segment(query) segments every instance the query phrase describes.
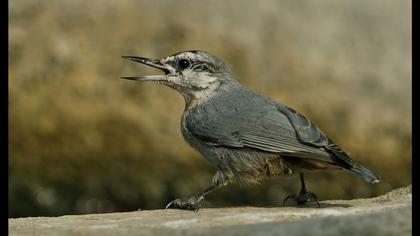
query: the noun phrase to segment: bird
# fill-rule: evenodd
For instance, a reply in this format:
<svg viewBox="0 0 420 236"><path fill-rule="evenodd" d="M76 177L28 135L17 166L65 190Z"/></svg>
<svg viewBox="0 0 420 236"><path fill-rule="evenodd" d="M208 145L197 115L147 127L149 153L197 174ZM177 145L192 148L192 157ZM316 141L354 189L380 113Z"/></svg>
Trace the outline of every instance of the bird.
<svg viewBox="0 0 420 236"><path fill-rule="evenodd" d="M176 53L165 58L157 59L135 56L121 56L123 58L161 70L162 74L143 76L125 76L120 78L138 81L154 81L167 86L179 92L185 100L185 107L181 120L181 134L186 141L217 169L208 188L186 199L177 198L166 205L166 209L171 208L198 211L207 195L219 188L233 182L256 184L274 177L292 175L299 172L301 186L300 192L289 194L283 201L284 207L289 199L295 201L297 205L303 205L312 201L320 207L317 196L306 189L304 178L304 172L314 170L346 170L359 176L369 183L377 183L381 180L377 174L352 159L349 154L333 142L325 133L306 117L292 108L269 97L260 94L249 89L234 79L229 69L221 59L205 51L199 50L189 50Z"/></svg>

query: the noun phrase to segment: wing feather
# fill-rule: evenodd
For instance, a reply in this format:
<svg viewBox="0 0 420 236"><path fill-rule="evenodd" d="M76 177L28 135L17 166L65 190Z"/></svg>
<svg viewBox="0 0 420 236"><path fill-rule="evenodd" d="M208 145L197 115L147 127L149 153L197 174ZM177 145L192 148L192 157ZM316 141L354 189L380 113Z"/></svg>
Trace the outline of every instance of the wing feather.
<svg viewBox="0 0 420 236"><path fill-rule="evenodd" d="M355 164L348 155L333 142L316 126L301 114L290 108L269 98L258 95L242 87L238 87L228 93L222 93L201 106L197 106L189 112L185 119L186 128L189 133L210 145L234 148L241 148L245 147L257 149L262 151L278 153L296 157L311 158L329 162L352 165Z"/></svg>
<svg viewBox="0 0 420 236"><path fill-rule="evenodd" d="M217 119L208 119L204 118L202 112L200 116L191 116L187 118L187 129L193 135L213 146L221 146L235 148L247 147L257 149L262 151L271 152L292 156L318 159L323 161L332 162L330 154L318 147L308 145L299 141L296 134L290 124L287 126L276 121L280 120L284 123L285 118L280 112L276 111L276 115L281 119L273 119L273 113L270 113L266 116L259 116L257 120L253 114L241 114L235 115L223 114L219 114Z"/></svg>
<svg viewBox="0 0 420 236"><path fill-rule="evenodd" d="M276 103L277 109L288 118L290 122L296 131L299 139L306 144L311 145L318 147L323 147L331 152L337 158L347 164L352 166L354 164L353 160L349 156L349 154L344 151L340 148L329 138L316 126L305 117L291 108L281 104Z"/></svg>

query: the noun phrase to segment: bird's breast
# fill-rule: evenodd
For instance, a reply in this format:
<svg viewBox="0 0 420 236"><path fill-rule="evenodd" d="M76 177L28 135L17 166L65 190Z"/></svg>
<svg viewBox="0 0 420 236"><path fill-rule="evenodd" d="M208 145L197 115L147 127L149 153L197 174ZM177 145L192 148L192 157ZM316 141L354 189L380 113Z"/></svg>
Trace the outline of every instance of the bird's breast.
<svg viewBox="0 0 420 236"><path fill-rule="evenodd" d="M185 141L192 147L203 155L204 158L216 167L220 165L220 161L218 157L215 154L213 148L203 141L191 134L187 127L188 127L187 123L192 121L188 119L187 119L190 114L190 110L186 110L183 115L181 119L181 132Z"/></svg>

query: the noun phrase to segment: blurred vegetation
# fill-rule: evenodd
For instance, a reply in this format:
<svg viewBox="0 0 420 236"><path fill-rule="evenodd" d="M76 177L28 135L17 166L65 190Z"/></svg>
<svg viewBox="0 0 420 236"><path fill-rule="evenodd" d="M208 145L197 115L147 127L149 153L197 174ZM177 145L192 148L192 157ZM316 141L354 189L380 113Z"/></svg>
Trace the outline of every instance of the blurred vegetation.
<svg viewBox="0 0 420 236"><path fill-rule="evenodd" d="M308 117L357 160L379 173L383 179L380 184L370 185L355 175L344 172L312 172L307 174L308 187L322 199L346 199L376 196L392 189L411 183L411 2L386 0L362 1L274 1L182 1L98 1L69 0L65 1L11 0L9 7L9 216L47 216L161 208L174 197L186 197L205 188L210 182L215 169L183 141L179 125L185 102L180 95L165 86L119 80L119 76L152 74L155 70L121 59L121 55L138 55L150 57L165 57L175 52L192 49L209 51L225 61L237 80L254 90L288 104ZM207 197L206 207L235 206L249 204L260 206L280 205L286 195L299 189L298 176L276 179L257 186L240 186L233 184Z"/></svg>

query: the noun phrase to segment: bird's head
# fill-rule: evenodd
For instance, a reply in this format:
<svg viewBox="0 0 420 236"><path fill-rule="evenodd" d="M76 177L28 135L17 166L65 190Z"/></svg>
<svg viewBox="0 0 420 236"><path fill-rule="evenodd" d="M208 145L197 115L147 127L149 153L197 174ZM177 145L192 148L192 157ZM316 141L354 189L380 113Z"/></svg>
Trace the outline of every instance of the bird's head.
<svg viewBox="0 0 420 236"><path fill-rule="evenodd" d="M130 77L122 77L123 79L127 79L141 81L153 81L161 83L179 91L184 97L187 104L210 96L223 84L231 82L235 83L235 81L231 78L229 70L221 60L206 52L194 50L190 51L180 52L163 59L153 59L135 56L123 56L123 58L147 65L159 69L165 74L157 75Z"/></svg>

